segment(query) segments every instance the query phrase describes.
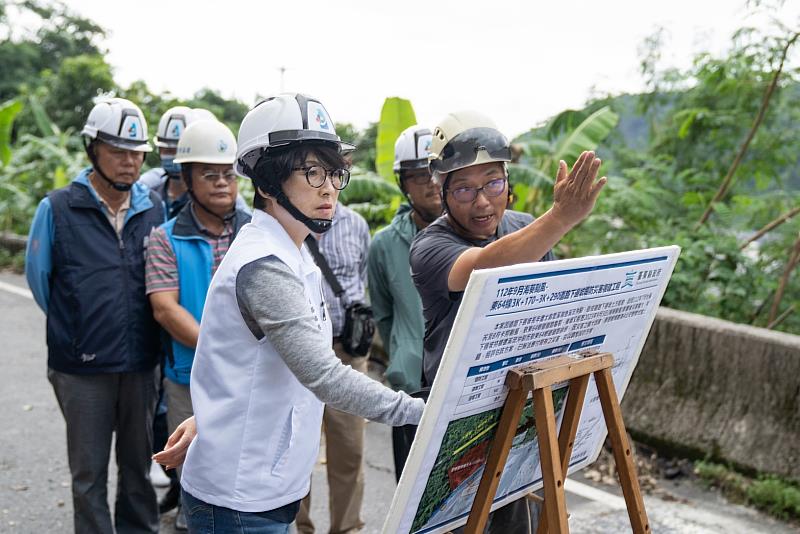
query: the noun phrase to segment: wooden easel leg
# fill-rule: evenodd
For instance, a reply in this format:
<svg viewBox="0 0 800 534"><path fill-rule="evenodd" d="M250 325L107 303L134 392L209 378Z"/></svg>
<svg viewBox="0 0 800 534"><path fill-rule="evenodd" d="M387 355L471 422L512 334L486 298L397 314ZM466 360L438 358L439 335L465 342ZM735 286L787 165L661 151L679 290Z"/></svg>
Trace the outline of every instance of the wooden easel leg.
<svg viewBox="0 0 800 534"><path fill-rule="evenodd" d="M528 389L510 389L504 407L482 476L464 532L468 534L477 534L482 533L485 527L491 507L513 440L527 396Z"/></svg>
<svg viewBox="0 0 800 534"><path fill-rule="evenodd" d="M581 412L589 382L590 375L586 374L572 379L569 383L569 390L565 408L564 416L559 434L558 443L560 454L562 474L565 478L574 445L574 441L579 424ZM537 534L547 534L548 528L546 507L542 507L537 530Z"/></svg>
<svg viewBox="0 0 800 534"><path fill-rule="evenodd" d="M632 528L633 534L647 534L651 532L642 497L630 446L622 418L621 411L610 368L607 368L594 373L596 383L603 412L611 442L616 465Z"/></svg>
<svg viewBox="0 0 800 534"><path fill-rule="evenodd" d="M533 397L536 425L539 443L541 465L545 492L544 503L548 524L552 533L567 534L569 530L567 519L564 489L564 482L556 433L555 418L551 387L547 386L533 391Z"/></svg>

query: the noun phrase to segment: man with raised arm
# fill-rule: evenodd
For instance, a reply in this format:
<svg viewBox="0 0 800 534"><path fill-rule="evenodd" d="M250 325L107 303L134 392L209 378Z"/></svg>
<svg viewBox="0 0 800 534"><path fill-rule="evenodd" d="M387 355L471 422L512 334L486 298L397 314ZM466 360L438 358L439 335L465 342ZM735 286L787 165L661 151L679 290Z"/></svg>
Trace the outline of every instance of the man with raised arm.
<svg viewBox="0 0 800 534"><path fill-rule="evenodd" d="M441 185L444 215L417 235L409 251L412 275L422 301L425 326L423 361L423 385L432 385L472 270L554 259L550 249L570 230L590 214L607 178L595 179L601 162L592 152L583 152L570 172L565 162L560 162L555 184L553 206L536 220L528 214L507 210L509 183L507 165L511 160L510 143L489 118L477 112L467 111L449 114L434 130L429 167L435 180ZM503 534L524 533L536 528L536 510L526 505L526 499L520 499L499 509L490 516L489 531Z"/></svg>

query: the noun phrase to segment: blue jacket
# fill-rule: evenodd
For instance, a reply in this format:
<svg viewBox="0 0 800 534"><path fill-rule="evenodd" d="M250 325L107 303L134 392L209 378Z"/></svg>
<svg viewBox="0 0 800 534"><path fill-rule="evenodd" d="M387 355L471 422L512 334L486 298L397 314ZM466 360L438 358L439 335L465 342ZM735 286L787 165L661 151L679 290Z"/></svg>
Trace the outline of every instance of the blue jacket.
<svg viewBox="0 0 800 534"><path fill-rule="evenodd" d="M206 296L211 280L213 268L213 252L210 244L198 228L192 215L191 202L182 208L178 215L162 225L168 237L175 256L178 269L179 289L179 303L200 323ZM165 350L167 356L164 368L166 377L179 384L188 385L195 352L195 348L189 347L170 337ZM250 215L237 209L233 222L232 240L243 225L250 221Z"/></svg>
<svg viewBox="0 0 800 534"><path fill-rule="evenodd" d="M26 253L26 276L35 299L47 315L48 366L58 371L75 374L90 374L143 371L152 369L158 361L159 351L158 327L145 292L144 253L149 232L165 220L159 196L142 185L135 183L131 191L131 202L120 237L110 224L88 179L90 169L85 169L67 187L51 192L38 206L30 231Z"/></svg>

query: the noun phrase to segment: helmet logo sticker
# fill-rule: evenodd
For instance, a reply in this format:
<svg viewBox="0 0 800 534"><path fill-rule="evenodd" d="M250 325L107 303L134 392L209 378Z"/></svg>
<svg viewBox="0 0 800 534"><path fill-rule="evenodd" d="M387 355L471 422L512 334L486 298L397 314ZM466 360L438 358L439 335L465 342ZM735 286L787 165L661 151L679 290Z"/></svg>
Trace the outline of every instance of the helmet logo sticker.
<svg viewBox="0 0 800 534"><path fill-rule="evenodd" d="M146 134L141 118L136 114L128 112L124 113L128 110L124 110L122 118L122 124L120 125L119 132L120 137L125 137L132 139L141 140Z"/></svg>
<svg viewBox="0 0 800 534"><path fill-rule="evenodd" d="M218 149L220 153L224 153L227 151L228 147L224 140L219 140L218 147Z"/></svg>
<svg viewBox="0 0 800 534"><path fill-rule="evenodd" d="M315 101L309 101L307 105L308 129L318 131L333 133L334 126L324 107L319 103Z"/></svg>
<svg viewBox="0 0 800 534"><path fill-rule="evenodd" d="M428 134L420 137L418 141L417 152L419 158L426 158L430 155L432 143L432 136Z"/></svg>
<svg viewBox="0 0 800 534"><path fill-rule="evenodd" d="M174 125L172 132L172 137L177 138L179 138L181 133L181 127L180 123L176 122Z"/></svg>
<svg viewBox="0 0 800 534"><path fill-rule="evenodd" d="M328 123L321 109L317 109L317 113L315 119L318 125L323 129L327 129L329 128Z"/></svg>

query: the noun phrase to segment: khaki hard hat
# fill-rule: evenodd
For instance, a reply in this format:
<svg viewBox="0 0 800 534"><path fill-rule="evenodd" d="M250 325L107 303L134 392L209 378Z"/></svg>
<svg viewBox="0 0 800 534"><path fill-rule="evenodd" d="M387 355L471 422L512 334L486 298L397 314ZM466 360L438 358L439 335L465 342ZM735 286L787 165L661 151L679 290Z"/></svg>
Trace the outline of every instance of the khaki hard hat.
<svg viewBox="0 0 800 534"><path fill-rule="evenodd" d="M493 162L511 162L510 144L491 119L481 113L473 111L462 111L448 114L434 130L429 159L430 171L443 174L471 166Z"/></svg>

